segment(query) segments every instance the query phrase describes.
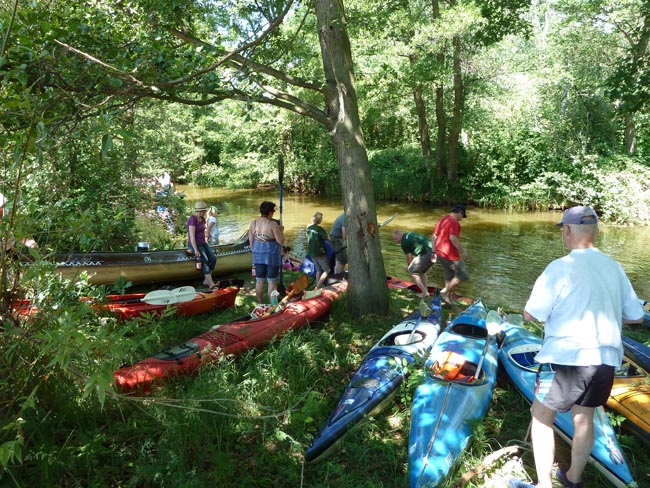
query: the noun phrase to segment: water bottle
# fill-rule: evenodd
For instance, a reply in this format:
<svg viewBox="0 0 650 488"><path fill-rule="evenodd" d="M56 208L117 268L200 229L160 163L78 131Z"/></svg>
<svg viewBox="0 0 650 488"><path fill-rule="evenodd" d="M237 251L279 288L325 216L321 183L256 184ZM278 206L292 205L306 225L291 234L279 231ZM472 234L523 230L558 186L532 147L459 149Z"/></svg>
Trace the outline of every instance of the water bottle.
<svg viewBox="0 0 650 488"><path fill-rule="evenodd" d="M271 305L275 307L276 306L278 305L279 293L277 290L273 290L270 295L271 303Z"/></svg>
<svg viewBox="0 0 650 488"><path fill-rule="evenodd" d="M196 263L196 269L199 271L203 270L202 269L202 263L201 258L200 256L196 256L196 260L195 265Z"/></svg>

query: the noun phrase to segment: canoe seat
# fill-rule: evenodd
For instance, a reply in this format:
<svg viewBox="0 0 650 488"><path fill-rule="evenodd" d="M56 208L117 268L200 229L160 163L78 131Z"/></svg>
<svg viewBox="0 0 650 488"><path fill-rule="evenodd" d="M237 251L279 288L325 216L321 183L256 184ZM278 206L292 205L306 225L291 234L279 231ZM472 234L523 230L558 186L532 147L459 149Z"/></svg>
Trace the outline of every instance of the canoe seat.
<svg viewBox="0 0 650 488"><path fill-rule="evenodd" d="M448 381L460 381L469 383L474 381L474 375L477 369L477 364L467 360L464 356L453 351L445 351L441 353L440 358L431 366L431 372L436 376Z"/></svg>
<svg viewBox="0 0 650 488"><path fill-rule="evenodd" d="M471 324L458 323L458 324L453 325L452 332L466 337L475 338L486 338L488 334L487 329L484 327L478 326Z"/></svg>
<svg viewBox="0 0 650 488"><path fill-rule="evenodd" d="M514 361L521 366L525 368L530 368L537 364L535 359L537 351L527 351L529 352L515 353L511 355Z"/></svg>

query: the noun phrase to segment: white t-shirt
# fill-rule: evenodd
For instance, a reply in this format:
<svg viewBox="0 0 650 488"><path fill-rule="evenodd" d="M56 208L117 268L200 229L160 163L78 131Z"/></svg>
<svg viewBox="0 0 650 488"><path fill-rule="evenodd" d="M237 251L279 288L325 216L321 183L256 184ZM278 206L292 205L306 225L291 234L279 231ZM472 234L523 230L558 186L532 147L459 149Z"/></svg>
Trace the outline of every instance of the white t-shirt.
<svg viewBox="0 0 650 488"><path fill-rule="evenodd" d="M536 281L524 310L545 324L544 329L545 333L544 344L536 359L541 363L550 363L581 366L606 364L617 367L621 364L623 353L621 334L623 319L634 320L643 317L643 309L621 265L595 248L572 250L568 255L550 263Z"/></svg>
<svg viewBox="0 0 650 488"><path fill-rule="evenodd" d="M209 227L210 222L214 221L214 225L211 229L209 237L212 238L218 238L219 236L218 222L216 217L214 216L210 216L207 221L206 224L206 228Z"/></svg>

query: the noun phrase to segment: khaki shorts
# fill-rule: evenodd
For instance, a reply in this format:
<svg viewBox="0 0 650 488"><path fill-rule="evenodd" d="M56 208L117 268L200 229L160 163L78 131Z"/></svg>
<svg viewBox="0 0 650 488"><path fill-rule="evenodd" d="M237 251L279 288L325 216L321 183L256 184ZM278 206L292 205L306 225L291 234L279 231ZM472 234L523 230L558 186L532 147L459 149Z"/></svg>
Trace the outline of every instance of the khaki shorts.
<svg viewBox="0 0 650 488"><path fill-rule="evenodd" d="M445 281L447 282L451 281L456 276L460 281L464 281L468 279L469 275L465 264L462 260L454 261L438 256L437 262L441 264Z"/></svg>
<svg viewBox="0 0 650 488"><path fill-rule="evenodd" d="M410 274L422 274L426 273L433 264L431 260L432 254L433 253L429 252L428 253L414 257L411 262L407 269Z"/></svg>

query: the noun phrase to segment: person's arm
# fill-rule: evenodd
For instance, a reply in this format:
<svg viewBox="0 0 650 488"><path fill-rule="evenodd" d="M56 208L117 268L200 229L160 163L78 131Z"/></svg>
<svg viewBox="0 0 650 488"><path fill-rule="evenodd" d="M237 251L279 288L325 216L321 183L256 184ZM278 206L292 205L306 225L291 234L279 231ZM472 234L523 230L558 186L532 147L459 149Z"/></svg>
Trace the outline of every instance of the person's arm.
<svg viewBox="0 0 650 488"><path fill-rule="evenodd" d="M532 315L525 310L524 311L523 316L526 321L529 321L540 322L537 318Z"/></svg>
<svg viewBox="0 0 650 488"><path fill-rule="evenodd" d="M252 249L254 238L254 228L256 220L253 220L249 226L248 234L249 244L249 245L251 248Z"/></svg>
<svg viewBox="0 0 650 488"><path fill-rule="evenodd" d="M206 232L208 236L211 236L212 232L212 228L215 226L216 222L214 219L210 218L208 221Z"/></svg>
<svg viewBox="0 0 650 488"><path fill-rule="evenodd" d="M188 228L188 235L190 243L194 251L194 255L197 256L199 255L198 247L196 241L196 226L194 225L189 225Z"/></svg>
<svg viewBox="0 0 650 488"><path fill-rule="evenodd" d="M468 256L462 245L457 235L450 235L450 241L458 251L460 255L461 259L466 260Z"/></svg>
<svg viewBox="0 0 650 488"><path fill-rule="evenodd" d="M644 322L644 317L642 316L641 318L637 319L626 319L624 318L622 322L624 325L635 324L640 324Z"/></svg>
<svg viewBox="0 0 650 488"><path fill-rule="evenodd" d="M277 243L281 246L284 244L284 235L283 231L279 225L275 221L271 221L270 228L273 235Z"/></svg>
<svg viewBox="0 0 650 488"><path fill-rule="evenodd" d="M407 265L407 266L410 265L413 259L413 257L412 253L406 253Z"/></svg>

